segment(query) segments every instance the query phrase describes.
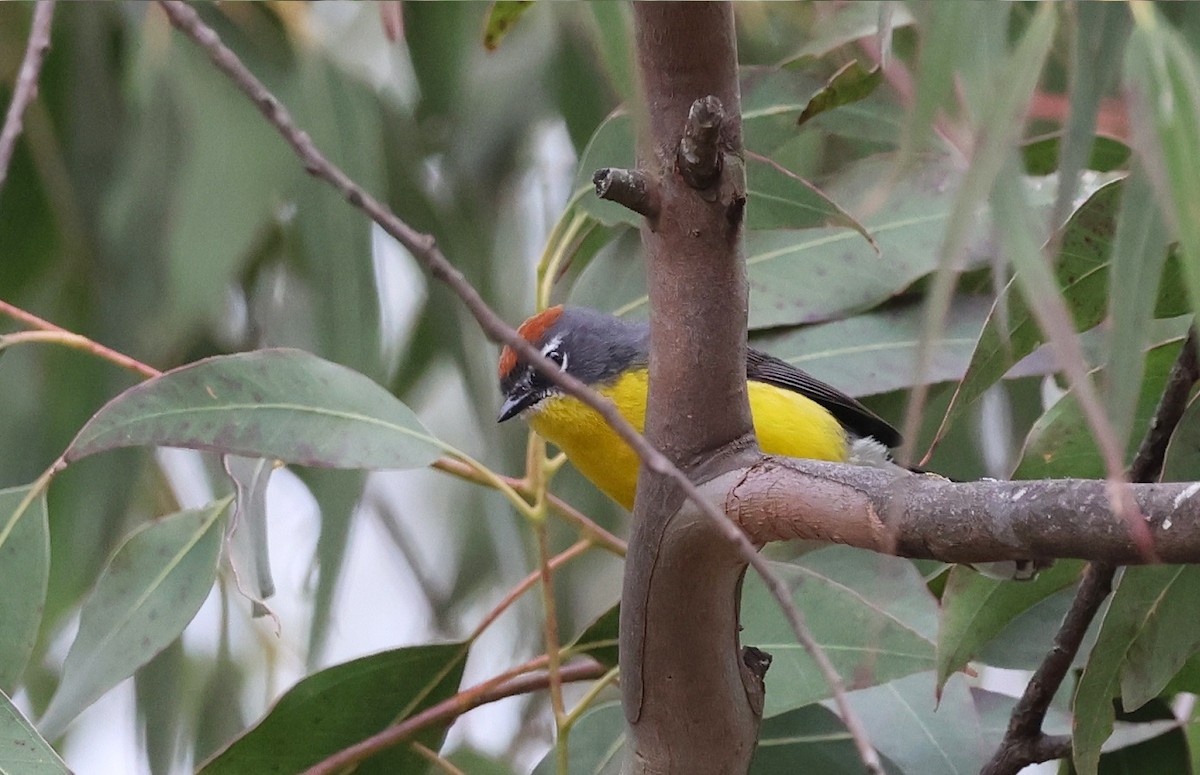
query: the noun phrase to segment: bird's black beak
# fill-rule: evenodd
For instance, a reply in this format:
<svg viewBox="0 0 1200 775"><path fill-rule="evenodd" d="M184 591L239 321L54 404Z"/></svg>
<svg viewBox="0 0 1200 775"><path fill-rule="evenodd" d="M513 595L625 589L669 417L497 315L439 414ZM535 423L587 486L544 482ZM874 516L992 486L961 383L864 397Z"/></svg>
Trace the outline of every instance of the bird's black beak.
<svg viewBox="0 0 1200 775"><path fill-rule="evenodd" d="M525 390L521 390L513 393L507 396L500 410L497 422L505 422L536 403L537 396L533 391Z"/></svg>

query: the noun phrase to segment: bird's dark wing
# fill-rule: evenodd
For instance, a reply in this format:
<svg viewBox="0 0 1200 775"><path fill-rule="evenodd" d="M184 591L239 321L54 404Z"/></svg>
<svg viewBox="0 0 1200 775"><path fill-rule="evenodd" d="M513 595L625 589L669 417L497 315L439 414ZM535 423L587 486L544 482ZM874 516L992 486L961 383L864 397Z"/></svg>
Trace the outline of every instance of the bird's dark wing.
<svg viewBox="0 0 1200 775"><path fill-rule="evenodd" d="M804 395L830 411L843 426L859 436L869 436L889 447L898 447L902 440L900 433L888 423L858 401L784 361L749 347L747 353L747 379L774 385Z"/></svg>

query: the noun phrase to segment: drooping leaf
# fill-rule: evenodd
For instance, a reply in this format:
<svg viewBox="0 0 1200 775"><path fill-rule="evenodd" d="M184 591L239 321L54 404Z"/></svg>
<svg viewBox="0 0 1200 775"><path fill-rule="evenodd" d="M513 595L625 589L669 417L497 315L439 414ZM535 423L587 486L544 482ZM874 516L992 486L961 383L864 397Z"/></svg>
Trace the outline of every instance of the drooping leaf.
<svg viewBox="0 0 1200 775"><path fill-rule="evenodd" d="M835 226L853 229L877 249L874 240L862 225L812 184L768 158L748 152L746 169L747 181L747 206L746 227L752 230L787 229L802 229Z"/></svg>
<svg viewBox="0 0 1200 775"><path fill-rule="evenodd" d="M1069 391L1052 406L1037 420L1027 436L1020 461L1013 474L1013 479L1038 479L1071 477L1104 478L1105 468L1100 453L1073 392ZM1145 354L1145 373L1133 421L1134 430L1146 428L1153 414L1167 377L1180 349L1180 337L1170 342L1153 348ZM1131 438L1126 450L1127 459L1135 452L1140 431Z"/></svg>
<svg viewBox="0 0 1200 775"><path fill-rule="evenodd" d="M233 517L230 522L229 557L240 592L252 600L256 616L266 613L265 601L274 595L275 587L271 572L268 548L266 494L274 462L261 458L249 458L227 454L222 460L226 471L235 484L237 495Z"/></svg>
<svg viewBox="0 0 1200 775"><path fill-rule="evenodd" d="M882 69L877 65L868 69L857 60L851 60L831 76L829 80L811 99L801 112L796 124L801 125L823 112L864 99L872 93L884 79Z"/></svg>
<svg viewBox="0 0 1200 775"><path fill-rule="evenodd" d="M1121 694L1124 708L1128 711L1136 710L1158 695L1192 655L1200 651L1200 622L1190 613L1200 592L1200 568L1193 566L1168 566L1155 569L1159 572L1142 579L1144 568L1131 569L1122 580L1122 584L1143 584L1158 590L1152 604L1141 611L1142 619L1137 633L1129 645L1125 664L1121 673Z"/></svg>
<svg viewBox="0 0 1200 775"><path fill-rule="evenodd" d="M1098 324L1107 312L1110 260L1121 195L1125 184L1122 179L1108 184L1095 191L1074 213L1065 226L1060 242L1060 253L1054 266L1057 285L1073 316L1077 331L1085 331ZM1003 303L998 302L982 332L966 373L960 383L942 425L946 428L989 387L1002 377L1012 365L1047 341L1024 298L1014 291L1015 283L1011 281L1005 289ZM1171 283L1172 262L1168 261L1156 314L1161 317L1182 314L1178 285Z"/></svg>
<svg viewBox="0 0 1200 775"><path fill-rule="evenodd" d="M1168 622L1167 616L1179 617L1180 607L1194 601L1200 576L1187 566L1139 566L1125 569L1116 587L1097 640L1077 687L1074 700L1073 762L1080 775L1094 775L1097 771L1101 747L1113 732L1114 712L1112 700L1124 690L1127 680L1134 699L1143 699L1153 684L1162 688L1187 659L1178 657L1183 650L1195 651L1194 616L1183 614L1184 621ZM1164 650L1161 656L1153 652L1158 646ZM1131 707L1127 697L1124 706Z"/></svg>
<svg viewBox="0 0 1200 775"><path fill-rule="evenodd" d="M1145 118L1148 132L1134 133L1135 144L1148 161L1148 171L1182 247L1183 278L1194 310L1200 309L1200 64L1194 50L1152 5L1133 7L1134 29L1129 41L1125 62L1125 89L1132 94L1131 109Z"/></svg>
<svg viewBox="0 0 1200 775"><path fill-rule="evenodd" d="M0 692L12 692L17 685L36 642L46 598L50 561L48 515L44 491L30 498L30 486L0 489L0 623Z"/></svg>
<svg viewBox="0 0 1200 775"><path fill-rule="evenodd" d="M4 692L0 690L0 773L16 775L70 775L71 771L51 746L15 706Z"/></svg>
<svg viewBox="0 0 1200 775"><path fill-rule="evenodd" d="M490 51L497 49L503 39L532 4L532 0L493 0L486 23L483 40L485 48Z"/></svg>
<svg viewBox="0 0 1200 775"><path fill-rule="evenodd" d="M1106 369L1104 382L1107 413L1120 446L1128 444L1143 374L1143 352L1149 344L1150 330L1166 258L1169 234L1153 195L1152 189L1140 166L1135 165L1122 194L1111 261L1111 286L1114 290L1109 296L1109 363L1120 364L1120 368Z"/></svg>
<svg viewBox="0 0 1200 775"><path fill-rule="evenodd" d="M794 564L776 564L772 567L794 591L793 600L805 617L816 641L821 645L851 689L870 686L935 667L934 640L936 636L936 604L915 568L907 561L843 547L832 547L807 554ZM766 715L775 715L829 696L829 688L806 652L796 641L773 599L755 575L747 576L742 604L743 642L769 652L774 659L766 677Z"/></svg>
<svg viewBox="0 0 1200 775"><path fill-rule="evenodd" d="M453 695L459 684L466 653L463 644L449 643L396 649L367 656L328 668L305 678L283 694L262 720L198 769L202 775L282 774L300 772L346 747ZM357 772L370 773L425 772L426 761L406 746L397 746L374 756L359 766ZM446 728L434 725L414 735L413 740L437 750Z"/></svg>
<svg viewBox="0 0 1200 775"><path fill-rule="evenodd" d="M1077 190L1079 178L1094 142L1098 111L1103 97L1115 80L1124 48L1131 29L1131 18L1127 7L1115 4L1096 3L1077 6L1074 13L1066 15L1069 31L1074 34L1070 49L1071 63L1067 97L1070 108L1061 136L1058 170L1058 189L1052 219L1056 224L1065 220Z"/></svg>
<svg viewBox="0 0 1200 775"><path fill-rule="evenodd" d="M352 521L366 482L366 473L359 471L341 471L310 468L298 470L299 475L314 497L320 510L321 531L316 548L317 581L313 597L313 619L309 632L307 663L310 671L320 664L329 631L337 585L345 559Z"/></svg>
<svg viewBox="0 0 1200 775"><path fill-rule="evenodd" d="M596 130L581 155L572 190L584 189L593 187L593 176L597 170L604 168L633 168L636 148L632 119L627 113L619 112L608 117ZM601 199L594 195L585 195L581 201L581 207L590 215L601 223L610 227L623 222L636 228L640 225L641 216L616 203Z"/></svg>
<svg viewBox="0 0 1200 775"><path fill-rule="evenodd" d="M178 638L210 592L215 576L221 541L221 514L229 504L228 498L199 509L178 512L152 522L135 531L115 553L83 606L78 633L64 662L62 680L38 726L45 736L56 739L76 715Z"/></svg>
<svg viewBox="0 0 1200 775"><path fill-rule="evenodd" d="M112 448L145 445L185 447L281 460L302 465L337 468L408 468L426 465L439 455L439 446L405 405L362 375L302 351L278 349L211 357L177 369L128 389L100 410L80 431L65 456L69 462Z"/></svg>
<svg viewBox="0 0 1200 775"><path fill-rule="evenodd" d="M1031 581L1000 581L986 577L965 566L956 566L951 570L942 598L942 625L938 630L937 679L939 690L952 674L964 668L984 646L998 635L1018 616L1051 595L1076 583L1082 568L1082 562L1061 560Z"/></svg>

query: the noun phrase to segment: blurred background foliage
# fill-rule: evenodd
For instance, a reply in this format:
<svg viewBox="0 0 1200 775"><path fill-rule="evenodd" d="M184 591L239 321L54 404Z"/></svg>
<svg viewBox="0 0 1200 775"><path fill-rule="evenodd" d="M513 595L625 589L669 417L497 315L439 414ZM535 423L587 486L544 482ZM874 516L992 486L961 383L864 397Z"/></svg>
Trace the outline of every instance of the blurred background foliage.
<svg viewBox="0 0 1200 775"><path fill-rule="evenodd" d="M737 4L750 199L745 250L751 279L751 341L860 398L898 425L910 417L916 458L940 438L925 466L953 478L1105 476L1104 462L1044 329L1047 305L1067 311L1121 447L1136 446L1192 317L1200 275L1192 155L1200 139L1200 7L1113 5L831 3ZM413 408L432 433L505 475L522 476L525 430L496 424L495 351L453 296L325 184L310 178L264 120L152 4L61 4L39 90L0 196L0 294L4 300L163 370L216 354L280 345L300 347L369 375ZM541 3L489 28L493 5L474 3L227 3L198 10L335 162L415 228L428 232L489 302L514 324L533 311L538 265L552 270L551 298L638 317L647 313L635 218L587 193L594 169L632 164L637 109L629 9L624 3ZM55 744L75 772L187 772L242 733L300 678L321 702L363 704L372 688L406 698L409 685L354 683L353 659L391 648L398 675L440 676L432 701L543 653L541 604L530 594L464 650L438 645L466 639L489 609L538 564L533 535L500 494L431 470L372 473L294 468L277 472L266 494L275 595L264 618L223 569L197 617L178 638L81 716ZM1029 586L996 583L968 571L832 548L811 552L772 546L814 631L857 690L852 696L893 773L975 772L999 739L1022 674L1039 663L1070 600L1080 567L1066 562ZM49 587L28 666L0 673L18 709L37 719L57 688L85 598L118 546L151 517L202 505L233 491L213 456L173 450L117 450L73 464L48 489ZM87 418L137 379L83 352L31 344L6 350L0 364L0 487L27 485L65 449ZM747 582L744 640L775 654L757 773L858 770L839 720L819 704L829 694L754 580ZM1098 636L1122 666L1159 651L1138 717L1127 701L1101 770L1192 772L1195 631L1152 620L1128 638ZM491 704L423 742L469 772L526 772L545 756L555 723L541 694ZM554 573L562 641L604 645L614 632L620 559L592 550ZM570 738L572 771L617 772L621 712L602 703L581 718ZM0 102L7 104L28 31L32 5L0 3ZM624 535L626 517L566 466L552 490L611 531ZM1171 479L1200 479L1194 405L1167 462ZM1041 289L1008 281L1039 262L1043 242L1054 261ZM409 752L376 766L409 773L435 766ZM261 726L238 745L300 745ZM577 538L569 525L551 522L551 545L560 552ZM1071 686L1048 723L1070 729ZM1140 583L1186 598L1178 575ZM897 65L886 75L875 68L880 50ZM1086 711L1109 705L1112 693L1089 697ZM362 719L361 738L391 718Z"/></svg>

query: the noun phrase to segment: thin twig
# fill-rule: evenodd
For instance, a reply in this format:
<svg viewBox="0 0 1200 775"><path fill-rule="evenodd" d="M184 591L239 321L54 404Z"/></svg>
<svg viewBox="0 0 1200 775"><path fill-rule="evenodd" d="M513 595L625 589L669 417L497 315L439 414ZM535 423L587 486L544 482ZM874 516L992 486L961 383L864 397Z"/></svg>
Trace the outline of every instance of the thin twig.
<svg viewBox="0 0 1200 775"><path fill-rule="evenodd" d="M483 619L476 627L468 639L474 641L506 610L522 595L538 582L542 575L542 571L541 567L528 575L510 591ZM547 565L551 570L555 570L584 552L592 546L591 542L584 538L548 561Z"/></svg>
<svg viewBox="0 0 1200 775"><path fill-rule="evenodd" d="M627 550L626 542L611 533L556 496L547 493L547 503L550 508L580 529L580 531L598 545L623 557ZM460 461L447 457L441 457L433 463L432 467L467 481L485 485L490 483L474 469ZM499 476L501 480L518 492L523 492L525 483L518 478Z"/></svg>
<svg viewBox="0 0 1200 775"><path fill-rule="evenodd" d="M292 147L309 173L333 185L352 206L358 207L421 262L435 278L447 284L465 304L487 336L512 348L523 359L562 390L596 411L638 456L648 471L673 481L715 526L764 581L786 618L798 641L819 650L790 597L788 590L742 530L706 499L694 483L662 453L652 445L619 413L616 405L549 360L513 329L488 305L460 271L444 257L432 236L413 229L367 192L321 154L307 133L299 128L285 107L247 68L190 6L180 0L158 0L171 23L205 50L212 62L257 106L267 120ZM817 661L870 772L883 773L882 766L841 688L840 678L827 659Z"/></svg>
<svg viewBox="0 0 1200 775"><path fill-rule="evenodd" d="M433 766L439 769L447 775L467 775L462 770L436 752L419 742L414 741L410 744L410 748L429 762Z"/></svg>
<svg viewBox="0 0 1200 775"><path fill-rule="evenodd" d="M149 378L161 376L162 372L133 358L52 323L4 301L0 299L0 313L41 331L53 332L64 337L57 342L82 349L125 369Z"/></svg>
<svg viewBox="0 0 1200 775"><path fill-rule="evenodd" d="M39 76L45 57L50 45L50 34L54 8L54 0L39 0L34 10L26 51L19 69L12 96L0 134L0 189L4 184L17 141L22 132L24 111L36 96Z"/></svg>
<svg viewBox="0 0 1200 775"><path fill-rule="evenodd" d="M1071 740L1066 737L1045 735L1042 727L1048 707L1070 668L1091 623L1111 589L1117 566L1107 563L1094 562L1088 566L1073 603L1055 637L1053 646L1035 672L1013 710L1003 742L980 775L1014 775L1027 765L1060 758L1071 753ZM1168 377L1167 382L1152 419L1129 471L1129 480L1136 483L1154 481L1161 470L1167 445L1185 410L1192 386L1200 380L1196 330L1192 328Z"/></svg>
<svg viewBox="0 0 1200 775"><path fill-rule="evenodd" d="M403 742L418 732L428 727L447 723L475 708L498 700L547 688L551 681L547 670L511 678L498 682L494 679L466 690L327 758L305 771L302 775L331 775L360 762L388 748ZM565 683L597 679L608 671L599 662L588 660L564 666L558 678Z"/></svg>

